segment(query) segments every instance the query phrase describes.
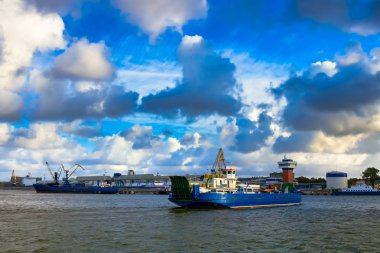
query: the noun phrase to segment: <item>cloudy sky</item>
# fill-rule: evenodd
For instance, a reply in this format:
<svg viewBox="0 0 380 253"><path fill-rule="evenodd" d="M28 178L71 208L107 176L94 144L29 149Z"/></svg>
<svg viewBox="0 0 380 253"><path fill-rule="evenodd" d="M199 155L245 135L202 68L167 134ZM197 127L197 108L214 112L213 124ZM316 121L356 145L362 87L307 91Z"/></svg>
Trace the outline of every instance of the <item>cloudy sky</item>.
<svg viewBox="0 0 380 253"><path fill-rule="evenodd" d="M39 0L0 0L0 180L9 180L13 168L20 177L30 172L34 177L48 175L43 163L47 160L55 170L62 163L68 166L79 163L86 168L80 175L109 174L133 169L138 173L183 174L204 173L210 168L219 147L224 149L227 160L245 176L265 175L277 170L276 162L286 155L298 161L299 167L295 174L307 176L324 176L327 170L340 170L348 172L349 177L357 177L368 166L380 167L380 1L308 0L269 1L185 0L63 0L59 1Z"/></svg>

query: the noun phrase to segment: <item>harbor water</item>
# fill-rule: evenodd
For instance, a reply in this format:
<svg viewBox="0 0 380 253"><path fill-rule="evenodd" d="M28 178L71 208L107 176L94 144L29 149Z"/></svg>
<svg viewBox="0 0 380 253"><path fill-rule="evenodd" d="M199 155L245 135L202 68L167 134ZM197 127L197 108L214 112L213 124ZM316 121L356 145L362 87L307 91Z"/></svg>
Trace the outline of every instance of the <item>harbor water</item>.
<svg viewBox="0 0 380 253"><path fill-rule="evenodd" d="M258 209L230 210L189 210L177 208L167 200L168 195L91 195L69 194L38 194L33 191L0 190L0 252L210 252L379 252L380 238L380 196L303 196L303 204L299 206Z"/></svg>

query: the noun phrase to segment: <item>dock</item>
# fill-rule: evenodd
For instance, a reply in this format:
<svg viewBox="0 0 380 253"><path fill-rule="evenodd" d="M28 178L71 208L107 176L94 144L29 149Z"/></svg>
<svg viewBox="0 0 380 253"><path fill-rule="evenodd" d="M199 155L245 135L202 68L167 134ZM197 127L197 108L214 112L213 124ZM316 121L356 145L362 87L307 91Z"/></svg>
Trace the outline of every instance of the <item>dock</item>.
<svg viewBox="0 0 380 253"><path fill-rule="evenodd" d="M170 189L169 188L161 187L120 187L119 190L118 194L155 194L166 195L170 193Z"/></svg>
<svg viewBox="0 0 380 253"><path fill-rule="evenodd" d="M332 191L329 189L324 189L322 190L300 190L301 194L304 195L332 195Z"/></svg>

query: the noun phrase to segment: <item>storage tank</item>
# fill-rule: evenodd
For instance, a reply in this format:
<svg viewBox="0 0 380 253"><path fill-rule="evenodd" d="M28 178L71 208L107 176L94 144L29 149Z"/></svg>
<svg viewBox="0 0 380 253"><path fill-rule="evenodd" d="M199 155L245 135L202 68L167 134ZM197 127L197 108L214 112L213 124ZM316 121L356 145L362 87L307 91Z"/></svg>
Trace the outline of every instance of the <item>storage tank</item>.
<svg viewBox="0 0 380 253"><path fill-rule="evenodd" d="M347 173L343 172L336 171L326 172L326 187L329 189L341 189L346 188L348 187L347 178Z"/></svg>

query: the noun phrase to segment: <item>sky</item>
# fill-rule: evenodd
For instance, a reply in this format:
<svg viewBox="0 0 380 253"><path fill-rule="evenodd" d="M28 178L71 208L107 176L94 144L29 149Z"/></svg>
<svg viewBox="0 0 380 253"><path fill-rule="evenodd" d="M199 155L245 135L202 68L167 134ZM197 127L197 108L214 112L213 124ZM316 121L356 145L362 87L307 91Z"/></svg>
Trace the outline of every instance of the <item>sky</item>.
<svg viewBox="0 0 380 253"><path fill-rule="evenodd" d="M366 167L380 167L380 1L308 0L249 1L205 0L0 0L0 180L9 181L13 169L17 175L49 176L44 163L48 161L54 171L63 163L67 168L79 162L85 169L77 175L92 175L126 173L131 168L137 173L158 173L162 175L203 174L211 168L219 148L223 148L228 165L238 168L239 176L265 176L278 170L277 163L284 155L297 161L296 176L323 177L327 171L337 170L347 172L349 177L359 177Z"/></svg>

